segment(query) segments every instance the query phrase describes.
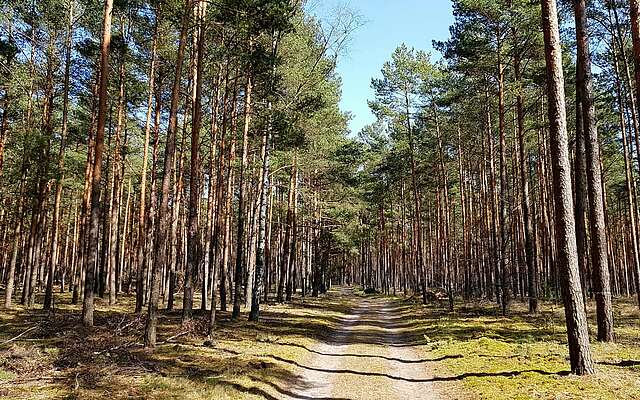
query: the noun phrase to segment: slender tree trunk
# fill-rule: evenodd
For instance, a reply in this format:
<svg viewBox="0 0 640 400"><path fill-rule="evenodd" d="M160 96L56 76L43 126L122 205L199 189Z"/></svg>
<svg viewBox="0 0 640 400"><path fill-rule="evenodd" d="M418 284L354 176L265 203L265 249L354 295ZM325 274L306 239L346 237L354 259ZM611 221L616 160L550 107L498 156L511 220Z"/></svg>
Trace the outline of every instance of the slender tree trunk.
<svg viewBox="0 0 640 400"><path fill-rule="evenodd" d="M271 125L270 122L263 136L262 153L262 161L261 178L262 182L259 195L259 200L258 205L259 209L258 214L258 237L256 259L255 277L248 277L254 280L253 290L251 294L252 298L249 321L258 321L260 312L260 303L264 282L263 282L265 266L266 218L267 199L266 196L269 190L269 175L270 171L269 164L271 133Z"/></svg>
<svg viewBox="0 0 640 400"><path fill-rule="evenodd" d="M185 271L184 300L182 318L183 322L190 319L193 305L193 284L192 279L193 271L197 271L200 263L199 245L198 224L199 203L200 199L199 184L200 164L199 160L200 140L200 133L202 122L202 109L201 104L203 76L204 39L205 31L204 17L206 10L206 2L200 0L194 13L197 24L194 40L197 44L196 50L195 81L192 115L191 149L189 199L188 230L187 266ZM202 295L205 300L207 296L206 291Z"/></svg>
<svg viewBox="0 0 640 400"><path fill-rule="evenodd" d="M626 190L627 194L627 204L629 211L629 222L630 236L629 240L631 247L633 265L636 266L640 264L639 255L639 248L637 232L637 211L634 193L634 182L632 162L631 146L627 139L627 130L624 113L624 99L619 75L618 56L615 41L613 41L612 46L613 51L614 69L616 73L616 82L621 134L623 141L623 149L625 164ZM634 276L636 288L640 285L638 270L634 267L632 272Z"/></svg>
<svg viewBox="0 0 640 400"><path fill-rule="evenodd" d="M487 137L489 154L489 183L490 195L487 205L490 209L489 216L490 214L491 238L491 242L493 269L493 278L495 286L495 299L498 305L503 305L503 287L502 276L500 272L501 256L500 251L501 247L499 241L501 237L499 233L499 205L496 178L495 153L494 137L491 116L490 101L488 89L485 96L487 101L486 108Z"/></svg>
<svg viewBox="0 0 640 400"><path fill-rule="evenodd" d="M630 0L630 16L633 50L635 86L636 106L638 107L637 114L640 114L640 16L640 2L637 0ZM640 262L636 260L636 264L633 266L633 270L635 277L636 291L638 298L638 305L640 308ZM635 132L636 136L640 136L640 132ZM638 157L638 163L640 163L640 157Z"/></svg>
<svg viewBox="0 0 640 400"><path fill-rule="evenodd" d="M423 239L421 221L421 206L419 189L417 183L417 164L415 158L415 148L413 130L411 122L410 105L408 94L405 89L405 112L407 131L409 139L411 171L414 206L415 217L413 222L414 226L413 229L416 252L416 260L418 279L420 283L423 304L427 304L427 295L424 257L423 252Z"/></svg>
<svg viewBox="0 0 640 400"><path fill-rule="evenodd" d="M171 178L173 171L176 145L177 118L180 93L181 79L189 17L191 13L191 0L189 0L183 13L181 30L176 61L175 75L171 95L171 101L167 134L162 185L162 195L155 235L155 259L152 268L148 312L148 316L145 331L144 345L148 348L155 348L156 340L157 312L160 292L160 272L165 269L167 258L166 249L167 233L169 229L169 203Z"/></svg>
<svg viewBox="0 0 640 400"><path fill-rule="evenodd" d="M233 306L232 319L237 319L240 314L243 274L245 261L246 257L244 253L245 231L246 209L246 191L245 176L248 165L249 132L251 121L251 97L253 85L251 72L247 76L247 80L245 88L245 120L243 134L242 157L239 178L238 213L236 245L235 282L234 301Z"/></svg>
<svg viewBox="0 0 640 400"><path fill-rule="evenodd" d="M576 28L577 54L577 68L580 72L581 77L579 90L581 95L585 140L587 175L587 184L589 195L589 212L593 282L597 308L598 340L605 342L614 342L612 302L611 298L607 243L603 197L599 141L592 95L592 86L591 65L588 34L587 29L586 4L585 0L574 0L574 5Z"/></svg>
<svg viewBox="0 0 640 400"><path fill-rule="evenodd" d="M100 71L99 78L97 126L94 145L91 184L91 205L90 224L87 241L88 255L85 270L85 282L83 306L83 325L88 326L93 326L94 303L94 274L98 256L98 243L100 208L101 177L102 169L102 160L104 145L104 136L107 112L107 94L109 67L109 53L111 38L111 17L113 6L113 0L105 0L104 6L103 33L101 48Z"/></svg>
<svg viewBox="0 0 640 400"><path fill-rule="evenodd" d="M64 180L65 150L68 127L68 111L70 78L71 56L73 41L73 7L74 1L69 1L69 18L67 30L67 35L65 43L65 64L63 98L62 129L61 133L60 146L58 157L58 177L56 181L56 187L54 204L53 227L53 234L51 248L51 260L49 267L47 283L44 302L44 310L50 310L53 304L53 282L59 256L58 248L60 217L60 210Z"/></svg>
<svg viewBox="0 0 640 400"><path fill-rule="evenodd" d="M529 190L529 175L528 160L525 142L524 113L522 88L519 88L516 97L517 136L520 162L520 173L522 209L522 214L524 222L525 260L527 267L528 296L529 300L529 313L538 313L538 296L537 292L538 280L537 266L533 243L534 233L533 223L531 213L531 200ZM518 54L514 58L514 64L515 78L517 83L521 83L521 62Z"/></svg>
<svg viewBox="0 0 640 400"><path fill-rule="evenodd" d="M586 227L586 213L588 205L586 153L582 101L582 97L580 87L583 79L580 69L576 73L576 130L575 137L576 145L574 166L575 176L575 208L576 230L578 261L580 273L583 278L581 281L584 301L587 301L588 297L586 280L588 265L588 247Z"/></svg>
<svg viewBox="0 0 640 400"><path fill-rule="evenodd" d="M285 301L292 301L296 277L295 269L296 255L296 217L298 198L298 156L294 152L293 159L293 165L291 169L292 174L291 181L292 186L289 188L291 196L290 204L291 208L287 204L287 222L288 236L286 245L286 249L283 253L282 256L285 261L287 270L286 274L287 282ZM291 215L288 214L290 210Z"/></svg>
<svg viewBox="0 0 640 400"><path fill-rule="evenodd" d="M148 159L154 93L156 61L157 55L158 30L159 16L156 9L156 16L151 53L151 61L149 69L148 91L147 102L147 110L145 124L145 131L140 183L140 203L138 217L138 239L136 281L136 299L135 312L139 314L142 310L144 297L143 293L144 287L143 283L144 279L145 250L147 243L146 238L147 234L146 229L146 198Z"/></svg>
<svg viewBox="0 0 640 400"><path fill-rule="evenodd" d="M5 289L5 298L4 305L6 309L12 308L12 298L14 287L16 268L22 235L21 234L24 222L24 183L26 176L26 169L21 179L20 196L17 202L18 202L16 216L18 219L18 224L14 233L15 238L10 261L9 264L9 270L7 274L7 283Z"/></svg>
<svg viewBox="0 0 640 400"><path fill-rule="evenodd" d="M499 209L500 241L498 254L500 269L502 276L502 312L505 316L510 306L512 286L510 266L506 262L507 258L506 254L507 248L507 214L506 205L508 193L506 149L506 136L504 80L504 66L502 62L502 54L501 33L499 29L497 33L498 47L498 93L499 125L500 179L500 196Z"/></svg>
<svg viewBox="0 0 640 400"><path fill-rule="evenodd" d="M112 305L116 303L116 276L118 260L118 254L117 247L118 243L119 227L120 201L122 190L122 175L120 170L122 138L124 130L125 118L125 84L126 79L125 62L126 52L123 50L120 55L119 78L119 87L116 128L114 141L111 173L112 187L110 201L109 214L104 216L106 221L108 219L109 229L105 229L103 233L103 237L108 237L108 242L105 248L105 257L108 261L108 277L109 297L109 304ZM121 36L125 37L124 21L122 21Z"/></svg>
<svg viewBox="0 0 640 400"><path fill-rule="evenodd" d="M295 159L294 159L291 167L289 188L287 206L286 223L284 227L284 238L282 242L283 249L280 267L280 273L277 291L277 302L282 303L285 299L284 294L287 285L289 269L289 261L291 238L291 234L293 222L293 208L296 174Z"/></svg>
<svg viewBox="0 0 640 400"><path fill-rule="evenodd" d="M556 210L556 238L558 253L558 265L562 282L561 286L564 302L571 367L572 372L579 375L588 375L594 373L594 366L590 348L587 324L581 292L575 235L575 227L568 145L568 136L566 128L566 117L561 45L559 31L556 0L542 0L542 16L547 74L547 89L550 130L550 145L552 156L554 198Z"/></svg>

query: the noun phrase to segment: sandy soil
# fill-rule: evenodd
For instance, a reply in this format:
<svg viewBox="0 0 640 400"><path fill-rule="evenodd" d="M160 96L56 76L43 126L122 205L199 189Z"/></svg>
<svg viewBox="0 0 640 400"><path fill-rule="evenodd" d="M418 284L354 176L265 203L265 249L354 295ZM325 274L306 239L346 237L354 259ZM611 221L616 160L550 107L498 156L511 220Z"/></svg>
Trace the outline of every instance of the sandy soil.
<svg viewBox="0 0 640 400"><path fill-rule="evenodd" d="M311 350L314 355L306 364L298 367L305 389L292 394L288 399L379 399L416 399L433 400L439 398L434 387L429 360L420 358L419 343L414 337L408 334L411 330L411 325L406 323L406 316L398 313L398 308L390 300L374 298L370 299L360 299L350 315L339 319L337 327L327 339Z"/></svg>

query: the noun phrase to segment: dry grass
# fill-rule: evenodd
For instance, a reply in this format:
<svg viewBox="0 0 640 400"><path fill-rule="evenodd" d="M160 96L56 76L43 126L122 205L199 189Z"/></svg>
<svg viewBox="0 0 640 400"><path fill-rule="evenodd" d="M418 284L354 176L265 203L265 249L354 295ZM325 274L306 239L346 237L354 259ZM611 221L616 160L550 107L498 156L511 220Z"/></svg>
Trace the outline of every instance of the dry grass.
<svg viewBox="0 0 640 400"><path fill-rule="evenodd" d="M10 343L0 347L0 397L20 399L44 398L119 399L137 398L142 399L220 399L259 398L276 399L304 383L293 365L277 363L267 356L275 356L301 362L312 355L306 349L326 336L337 318L347 310L347 305L337 298L297 300L289 305L263 305L263 321L258 324L247 322L245 314L238 322L230 321L228 313L219 312L219 325L211 343L205 338L207 313L197 311L187 333L170 342L159 345L154 352L145 351L141 346L145 322L144 318L132 314L134 298L122 296L117 306L110 307L101 300L97 300L96 328L86 330L80 323L79 307L69 305L69 299L65 296L58 299L59 306L55 313L46 314L38 310L27 310L21 307L0 311L0 343L31 329L25 335ZM163 311L159 321L159 342L184 332L179 311L169 312ZM296 346L286 346L279 343L288 343Z"/></svg>

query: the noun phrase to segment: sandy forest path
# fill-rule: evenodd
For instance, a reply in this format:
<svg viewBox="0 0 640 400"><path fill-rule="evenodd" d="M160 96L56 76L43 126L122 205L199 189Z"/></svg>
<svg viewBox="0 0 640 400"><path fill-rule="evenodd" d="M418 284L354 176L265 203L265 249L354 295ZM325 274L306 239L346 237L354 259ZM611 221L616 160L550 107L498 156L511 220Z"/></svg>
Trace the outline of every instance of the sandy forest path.
<svg viewBox="0 0 640 400"><path fill-rule="evenodd" d="M425 342L411 330L413 325L407 317L406 308L392 300L381 298L361 298L352 294L350 290L344 288L342 295L354 298L354 307L349 314L336 319L336 327L325 340L312 349L313 357L304 364L297 365L305 389L291 395L288 399L329 399L336 400L349 399L353 400L366 399L418 399L433 400L441 397L437 395L432 381L433 377L431 370L434 360L425 359L418 348Z"/></svg>

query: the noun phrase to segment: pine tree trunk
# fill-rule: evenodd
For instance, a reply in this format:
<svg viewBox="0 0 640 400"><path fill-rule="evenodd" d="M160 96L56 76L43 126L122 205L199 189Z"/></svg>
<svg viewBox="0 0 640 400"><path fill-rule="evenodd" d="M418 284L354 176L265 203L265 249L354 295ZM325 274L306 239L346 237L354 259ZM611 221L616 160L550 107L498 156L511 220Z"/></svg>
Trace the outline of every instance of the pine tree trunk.
<svg viewBox="0 0 640 400"><path fill-rule="evenodd" d="M529 306L529 313L538 313L538 295L537 291L538 281L538 273L533 241L534 235L533 223L531 213L531 200L529 190L529 179L528 158L525 143L524 112L522 88L519 88L516 97L517 138L520 162L519 168L520 172L522 211L522 215L524 220L525 260L527 267L527 275ZM514 58L514 70L516 82L521 84L521 63L520 58L517 54Z"/></svg>
<svg viewBox="0 0 640 400"><path fill-rule="evenodd" d="M135 312L139 314L142 310L144 297L143 293L144 287L143 283L145 270L144 265L146 261L145 254L145 249L147 245L146 236L147 238L146 225L147 218L146 207L147 197L146 193L147 185L148 158L152 116L155 85L155 74L157 53L159 16L156 9L155 16L154 31L151 52L151 60L149 70L147 104L147 108L145 124L145 132L143 148L143 158L141 170L140 187L140 201L138 217L138 244L136 264L136 299Z"/></svg>
<svg viewBox="0 0 640 400"><path fill-rule="evenodd" d="M633 169L631 164L632 156L627 138L627 131L624 113L624 103L622 91L622 87L619 76L619 71L618 56L615 42L612 43L614 67L615 72L620 124L621 131L621 135L623 139L623 149L625 164L625 171L627 199L627 205L629 212L629 222L630 236L629 240L631 248L633 265L636 266L640 264L639 253L639 248L637 232L637 211L634 193L635 192L634 185ZM634 276L636 288L640 287L638 270L634 267L632 273Z"/></svg>
<svg viewBox="0 0 640 400"><path fill-rule="evenodd" d="M124 51L120 54L119 79L119 90L118 99L117 118L112 161L111 159L112 189L110 199L109 216L105 215L105 220L108 220L109 229L105 229L103 235L108 237L108 245L105 247L106 251L105 255L108 261L108 273L107 282L109 289L109 304L112 305L116 303L116 272L118 260L118 254L117 250L119 229L120 200L122 188L122 175L120 170L122 138L124 129L125 109L125 55ZM121 34L124 38L124 27L121 28Z"/></svg>
<svg viewBox="0 0 640 400"><path fill-rule="evenodd" d="M245 89L245 99L244 103L245 107L244 114L245 119L243 132L242 151L242 155L238 185L239 189L238 202L238 216L237 225L236 248L235 277L234 276L235 285L233 305L232 319L237 319L240 314L244 266L247 258L244 249L245 241L246 199L247 193L245 180L246 178L248 164L249 132L251 121L251 112L252 76L249 71L247 78Z"/></svg>
<svg viewBox="0 0 640 400"><path fill-rule="evenodd" d="M290 190L292 191L291 208L291 218L289 227L289 242L287 252L282 254L286 260L287 276L286 295L285 300L291 303L293 294L295 290L295 282L297 277L296 272L296 243L297 219L297 201L298 197L297 193L298 181L298 169L297 154L294 153L292 170L293 176L293 181Z"/></svg>
<svg viewBox="0 0 640 400"><path fill-rule="evenodd" d="M586 159L586 148L585 140L581 90L578 89L583 79L580 71L576 71L576 130L575 137L576 145L574 166L575 178L575 208L576 230L578 260L580 273L583 279L581 281L584 301L586 302L588 298L586 279L588 266L588 245L586 227L586 213L588 205Z"/></svg>
<svg viewBox="0 0 640 400"><path fill-rule="evenodd" d="M558 265L562 282L561 288L564 302L571 367L572 372L579 375L588 375L594 373L594 366L589 343L587 323L581 291L575 235L575 221L574 216L566 121L563 69L556 0L542 0L542 16L547 74L548 111L550 127L550 136L549 141L552 154L552 163L554 196L556 211L556 239L558 251Z"/></svg>
<svg viewBox="0 0 640 400"><path fill-rule="evenodd" d="M596 299L598 330L598 341L609 342L614 342L612 303L610 285L607 242L605 220L605 211L603 203L602 179L600 165L600 147L592 95L592 88L591 65L587 28L586 5L585 0L574 0L577 49L577 68L580 72L581 77L579 90L581 95L584 128L587 172L587 185L589 196L589 216L594 293Z"/></svg>
<svg viewBox="0 0 640 400"><path fill-rule="evenodd" d="M506 254L507 250L507 212L506 205L508 193L506 149L506 121L504 85L504 66L502 62L502 52L501 33L499 29L496 35L498 43L498 49L497 53L498 63L498 103L499 125L499 138L500 170L499 168L500 182L499 217L499 227L500 233L498 255L502 283L501 293L502 291L501 303L503 316L508 312L512 295L510 266L506 262L507 258Z"/></svg>
<svg viewBox="0 0 640 400"><path fill-rule="evenodd" d="M155 257L151 273L151 279L147 321L145 329L144 345L148 348L155 348L156 338L157 313L160 291L160 272L165 269L167 260L166 245L170 217L169 209L170 186L174 163L176 144L177 118L180 93L182 65L184 57L189 17L191 13L191 0L188 0L183 16L178 48L174 80L171 95L171 101L165 151L164 167L162 185L162 194L156 229L154 252Z"/></svg>
<svg viewBox="0 0 640 400"><path fill-rule="evenodd" d="M68 111L70 78L71 56L73 41L73 2L69 2L69 18L67 30L67 35L65 43L65 64L63 96L63 103L62 126L60 146L58 157L58 177L56 181L56 187L54 204L53 227L53 231L51 249L51 262L49 266L47 283L44 302L44 310L50 310L53 304L53 282L59 256L58 248L60 217L60 210L64 179L64 159L67 133L68 129Z"/></svg>
<svg viewBox="0 0 640 400"><path fill-rule="evenodd" d="M199 186L200 164L199 156L200 146L200 132L202 124L202 109L201 104L203 76L204 38L205 31L204 18L206 11L206 2L198 1L194 15L197 24L194 36L194 41L198 45L193 47L197 54L194 71L195 86L193 91L192 108L191 155L190 166L188 229L187 265L185 273L184 302L182 313L182 319L183 323L191 318L193 299L193 284L192 280L193 272L199 268L200 260L199 248L198 219L200 195ZM202 295L205 303L207 295L206 290Z"/></svg>
<svg viewBox="0 0 640 400"><path fill-rule="evenodd" d="M103 36L101 46L100 73L99 78L97 127L95 137L92 165L91 184L91 204L89 222L89 229L87 242L88 252L85 269L85 281L83 307L83 325L88 326L93 326L94 303L94 274L98 256L98 243L100 211L101 207L100 200L102 165L102 160L104 145L104 136L107 112L107 94L109 67L109 53L111 38L111 17L113 6L113 0L104 0Z"/></svg>
<svg viewBox="0 0 640 400"><path fill-rule="evenodd" d="M413 134L413 128L411 123L410 108L410 104L408 95L405 90L405 112L406 124L409 141L409 146L411 169L412 186L414 206L413 235L413 240L415 243L416 255L416 263L417 271L422 297L423 304L427 304L427 287L423 249L423 239L421 221L421 209L420 194L417 182L417 164L415 158L415 148Z"/></svg>
<svg viewBox="0 0 640 400"><path fill-rule="evenodd" d="M269 124L263 135L262 154L261 183L259 190L258 213L258 236L256 258L255 276L248 278L254 280L253 289L251 294L252 298L249 319L251 321L258 321L260 313L260 306L261 296L264 284L264 276L266 255L265 251L266 233L267 199L266 195L269 191L270 155L271 125Z"/></svg>
<svg viewBox="0 0 640 400"><path fill-rule="evenodd" d="M282 242L283 248L280 266L280 273L277 291L277 301L280 303L284 302L285 298L285 290L288 285L289 261L291 238L291 230L293 223L293 207L295 184L296 171L295 166L295 162L293 159L290 175L290 179L288 196L286 220L284 228L284 238Z"/></svg>
<svg viewBox="0 0 640 400"><path fill-rule="evenodd" d="M640 16L640 2L637 0L630 0L630 16L633 51L634 67L635 86L636 106L638 107L637 114L640 114ZM637 262L633 267L633 272L635 276L636 293L638 297L638 304L640 308L640 262ZM636 132L636 136L640 136L640 132ZM640 156L637 161L640 163Z"/></svg>

